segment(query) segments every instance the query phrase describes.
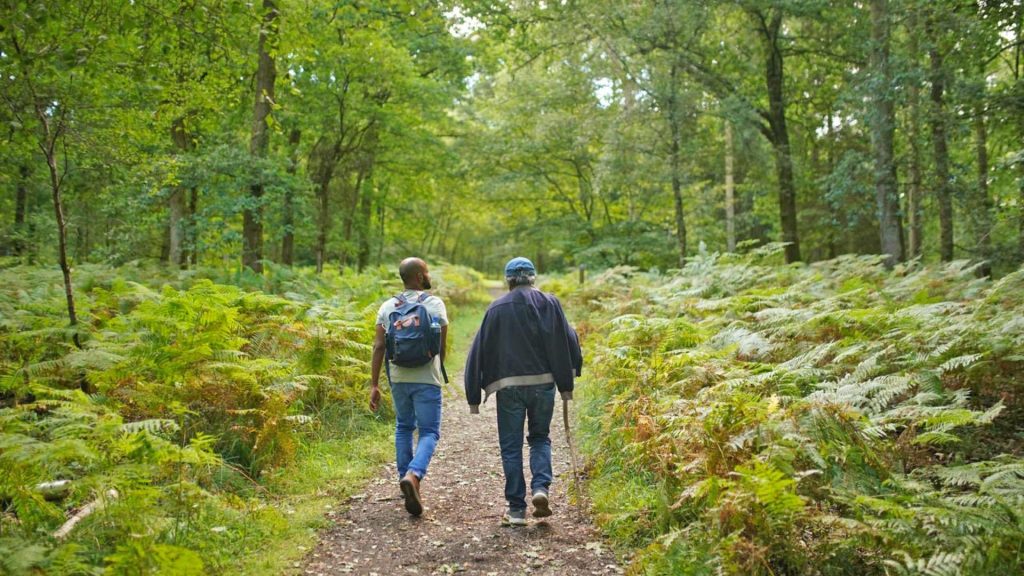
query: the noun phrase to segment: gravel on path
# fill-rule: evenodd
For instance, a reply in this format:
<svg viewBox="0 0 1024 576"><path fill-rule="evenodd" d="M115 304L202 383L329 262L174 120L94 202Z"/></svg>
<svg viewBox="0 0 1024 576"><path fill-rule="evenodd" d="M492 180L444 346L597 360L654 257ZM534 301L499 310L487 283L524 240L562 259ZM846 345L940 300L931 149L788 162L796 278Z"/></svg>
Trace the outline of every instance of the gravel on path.
<svg viewBox="0 0 1024 576"><path fill-rule="evenodd" d="M307 559L301 573L308 575L362 574L379 576L453 574L494 576L517 575L607 575L623 573L613 554L585 512L567 501L572 479L570 453L564 437L560 405L552 422L552 445L555 480L550 495L554 516L540 521L529 516L529 527L501 527L500 520L505 510L502 469L498 444L494 398L482 405L480 415L471 415L459 389L460 377L445 392L441 438L420 492L426 509L420 518L411 517L404 509L393 462L363 492L350 498L346 509L328 515L331 524ZM524 461L528 463L528 446L524 446Z"/></svg>

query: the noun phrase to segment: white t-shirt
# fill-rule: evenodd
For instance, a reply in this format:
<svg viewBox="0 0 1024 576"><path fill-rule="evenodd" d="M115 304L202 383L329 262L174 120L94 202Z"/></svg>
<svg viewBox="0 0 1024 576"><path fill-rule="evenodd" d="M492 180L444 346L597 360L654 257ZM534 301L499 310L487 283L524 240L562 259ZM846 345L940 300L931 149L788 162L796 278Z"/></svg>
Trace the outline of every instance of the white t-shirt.
<svg viewBox="0 0 1024 576"><path fill-rule="evenodd" d="M390 364L390 378L392 384L401 383L416 383L442 385L443 381L440 369L440 356L421 366L409 368ZM431 317L436 318L441 326L445 326L449 323L444 302L436 296L431 295L423 303ZM377 315L376 323L387 330L388 320L389 315L394 312L398 304L396 298L391 297L381 305ZM402 293L403 298L410 302L418 299L423 292L413 290L407 290Z"/></svg>

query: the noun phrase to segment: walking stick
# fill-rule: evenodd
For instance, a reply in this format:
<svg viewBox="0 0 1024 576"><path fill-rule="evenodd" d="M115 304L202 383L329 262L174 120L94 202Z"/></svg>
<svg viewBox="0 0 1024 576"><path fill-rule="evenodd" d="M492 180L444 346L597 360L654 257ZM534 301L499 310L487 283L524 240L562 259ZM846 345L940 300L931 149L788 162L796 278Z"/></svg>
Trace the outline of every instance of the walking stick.
<svg viewBox="0 0 1024 576"><path fill-rule="evenodd" d="M563 410L563 420L565 431L566 440L569 447L574 481L573 485L578 501L581 497L579 473L577 462L577 456L572 437L569 418L569 414L568 399L562 398Z"/></svg>

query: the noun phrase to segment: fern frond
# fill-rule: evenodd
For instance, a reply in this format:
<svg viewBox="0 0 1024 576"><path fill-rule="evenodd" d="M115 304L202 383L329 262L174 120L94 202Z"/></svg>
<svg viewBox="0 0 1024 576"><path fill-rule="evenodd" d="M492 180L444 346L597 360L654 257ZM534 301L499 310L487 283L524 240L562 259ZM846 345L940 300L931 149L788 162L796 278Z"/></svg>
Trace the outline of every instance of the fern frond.
<svg viewBox="0 0 1024 576"><path fill-rule="evenodd" d="M121 431L127 434L132 434L145 431L151 434L168 433L177 432L180 428L176 421L166 419L149 419L125 423L120 426Z"/></svg>

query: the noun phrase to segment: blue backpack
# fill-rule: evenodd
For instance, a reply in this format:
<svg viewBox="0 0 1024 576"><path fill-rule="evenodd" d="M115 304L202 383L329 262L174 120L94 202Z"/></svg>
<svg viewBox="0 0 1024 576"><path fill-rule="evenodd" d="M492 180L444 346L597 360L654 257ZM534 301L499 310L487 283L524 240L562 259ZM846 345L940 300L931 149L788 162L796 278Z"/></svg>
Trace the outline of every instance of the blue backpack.
<svg viewBox="0 0 1024 576"><path fill-rule="evenodd" d="M440 325L433 321L424 303L431 295L424 291L416 300L407 300L401 295L394 296L397 301L396 309L389 314L386 330L386 361L401 367L411 368L425 365L441 352ZM445 382L449 382L442 363L441 369ZM390 381L390 371L388 367L388 375Z"/></svg>

